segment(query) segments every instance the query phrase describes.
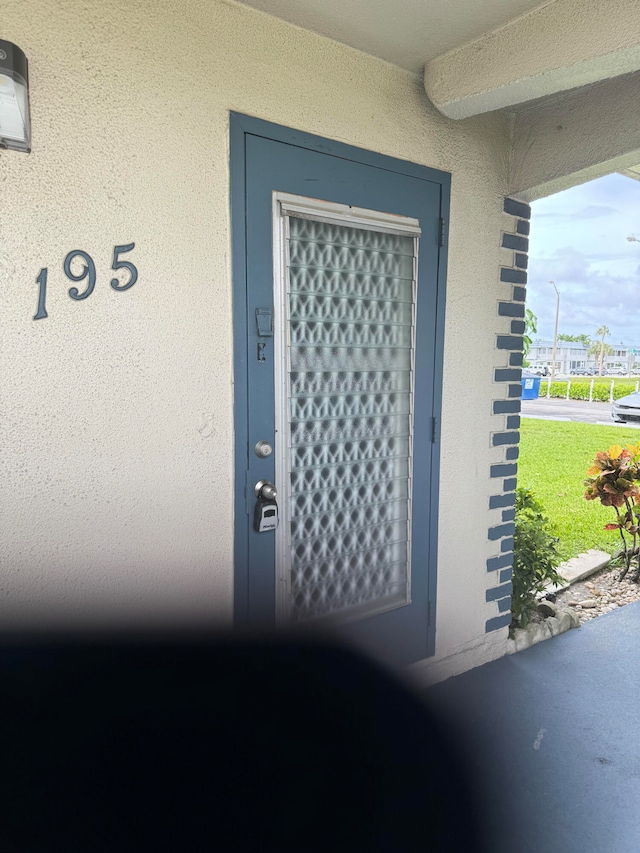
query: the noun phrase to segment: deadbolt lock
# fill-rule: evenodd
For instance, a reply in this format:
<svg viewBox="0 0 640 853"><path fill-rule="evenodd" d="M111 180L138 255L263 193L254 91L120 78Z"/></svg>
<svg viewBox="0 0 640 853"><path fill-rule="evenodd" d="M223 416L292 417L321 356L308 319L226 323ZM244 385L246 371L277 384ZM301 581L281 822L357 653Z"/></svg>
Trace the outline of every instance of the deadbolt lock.
<svg viewBox="0 0 640 853"><path fill-rule="evenodd" d="M254 449L256 454L259 458L265 458L271 455L273 450L272 446L266 440L262 440L257 442Z"/></svg>

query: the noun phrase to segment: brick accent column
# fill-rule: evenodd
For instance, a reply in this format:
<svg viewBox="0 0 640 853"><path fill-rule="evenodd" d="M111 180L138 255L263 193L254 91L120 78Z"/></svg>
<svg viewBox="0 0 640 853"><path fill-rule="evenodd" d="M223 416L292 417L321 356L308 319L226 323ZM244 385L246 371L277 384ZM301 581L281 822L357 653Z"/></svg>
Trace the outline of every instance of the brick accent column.
<svg viewBox="0 0 640 853"><path fill-rule="evenodd" d="M500 523L489 528L488 539L495 543L496 551L487 561L487 572L498 572L498 584L486 590L486 602L494 602L495 614L486 621L485 630L489 632L508 626L511 620L511 604L516 482L520 418L524 323L530 222L531 210L528 204L507 197L504 201L505 227L501 237L501 247L509 251L505 254L505 264L500 267L500 282L504 285L503 296L498 303L498 316L511 318L509 334L497 334L496 348L508 356L508 365L495 368L494 374L497 393L492 405L493 415L504 415L504 430L492 433L492 446L503 448L503 461L491 466L490 475L496 482L497 492L489 498L489 509L502 509Z"/></svg>

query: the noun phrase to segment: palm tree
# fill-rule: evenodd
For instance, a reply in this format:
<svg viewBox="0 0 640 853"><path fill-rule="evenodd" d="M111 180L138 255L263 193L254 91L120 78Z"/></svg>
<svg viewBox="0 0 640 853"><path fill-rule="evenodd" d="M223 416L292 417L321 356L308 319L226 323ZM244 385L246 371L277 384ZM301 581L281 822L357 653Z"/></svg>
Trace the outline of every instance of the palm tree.
<svg viewBox="0 0 640 853"><path fill-rule="evenodd" d="M610 334L610 330L606 325L602 325L597 330L596 335L600 336L601 340L593 344L589 350L589 355L594 355L599 353L599 375L603 376L603 362L605 354L609 355L614 353L614 351L612 347L604 342L606 336Z"/></svg>
<svg viewBox="0 0 640 853"><path fill-rule="evenodd" d="M531 309L527 308L525 311L525 330L523 338L523 367L529 367L528 357L532 341L531 334L537 333L537 317Z"/></svg>

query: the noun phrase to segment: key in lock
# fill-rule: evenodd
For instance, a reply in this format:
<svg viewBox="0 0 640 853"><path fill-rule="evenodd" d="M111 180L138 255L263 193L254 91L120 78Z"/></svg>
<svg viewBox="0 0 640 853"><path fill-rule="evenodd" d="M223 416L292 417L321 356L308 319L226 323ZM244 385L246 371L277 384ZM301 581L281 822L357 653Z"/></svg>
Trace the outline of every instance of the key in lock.
<svg viewBox="0 0 640 853"><path fill-rule="evenodd" d="M254 511L254 531L261 533L275 530L278 524L278 509L276 501L277 492L275 486L268 481L261 480L256 484L254 489L257 499L256 505Z"/></svg>

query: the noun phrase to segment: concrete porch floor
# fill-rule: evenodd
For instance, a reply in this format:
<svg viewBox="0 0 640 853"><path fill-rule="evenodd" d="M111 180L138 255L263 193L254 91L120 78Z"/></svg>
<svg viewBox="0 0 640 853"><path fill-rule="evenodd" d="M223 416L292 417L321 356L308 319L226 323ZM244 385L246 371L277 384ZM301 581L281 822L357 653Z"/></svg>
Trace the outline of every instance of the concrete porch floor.
<svg viewBox="0 0 640 853"><path fill-rule="evenodd" d="M454 738L462 745L486 822L487 853L639 853L640 843L640 602L626 606L580 627L511 656L505 657L431 687L426 693L430 706L451 724Z"/></svg>

